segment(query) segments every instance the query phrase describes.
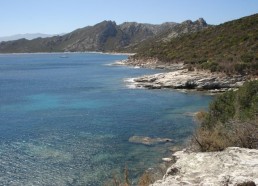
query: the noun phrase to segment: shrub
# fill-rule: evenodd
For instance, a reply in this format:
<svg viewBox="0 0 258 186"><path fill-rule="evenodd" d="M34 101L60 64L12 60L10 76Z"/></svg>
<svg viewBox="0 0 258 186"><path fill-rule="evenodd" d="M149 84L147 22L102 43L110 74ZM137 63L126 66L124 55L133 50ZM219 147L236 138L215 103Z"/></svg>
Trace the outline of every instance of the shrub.
<svg viewBox="0 0 258 186"><path fill-rule="evenodd" d="M151 176L151 175L146 172L139 178L138 185L139 186L148 186L153 183L156 181Z"/></svg>
<svg viewBox="0 0 258 186"><path fill-rule="evenodd" d="M219 151L223 150L227 147L231 146L235 146L247 148L258 148L258 124L255 122L241 122L232 120L226 124L230 125L230 128L226 129L224 124L218 124L214 127L213 128L208 130L205 128L201 127L197 129L196 134L194 137L195 143L196 144L198 145L200 150L204 152L207 151Z"/></svg>
<svg viewBox="0 0 258 186"><path fill-rule="evenodd" d="M207 151L220 151L222 150L231 144L229 140L227 140L228 138L227 133L226 133L222 130L223 126L221 125L219 126L213 127L213 128L208 130L204 128L201 127L197 129L195 137L195 141L199 147L200 151L204 152Z"/></svg>
<svg viewBox="0 0 258 186"><path fill-rule="evenodd" d="M254 55L250 54L244 54L241 56L241 60L246 63L248 63L252 62L255 57Z"/></svg>
<svg viewBox="0 0 258 186"><path fill-rule="evenodd" d="M206 61L208 62L205 62L201 64L201 68L209 70L212 72L218 71L219 69L219 64L215 62L210 61Z"/></svg>
<svg viewBox="0 0 258 186"><path fill-rule="evenodd" d="M233 91L229 91L225 93L221 95L220 95L210 104L208 114L202 124L202 127L207 127L209 128L213 126L217 122L225 123L228 120L234 116L235 112L235 107L233 103L235 102L235 94Z"/></svg>
<svg viewBox="0 0 258 186"><path fill-rule="evenodd" d="M244 74L246 70L247 66L247 64L243 63L236 63L234 66L235 71L240 74Z"/></svg>
<svg viewBox="0 0 258 186"><path fill-rule="evenodd" d="M253 82L245 83L245 86L241 87L238 92L237 95L237 99L238 115L239 119L244 120L248 118L249 118L253 119L256 114L258 114L258 81L251 81Z"/></svg>
<svg viewBox="0 0 258 186"><path fill-rule="evenodd" d="M201 151L219 151L224 149L230 146L235 146L249 148L258 148L258 80L250 82L246 82L239 90L235 92L231 91L225 93L217 97L210 105L209 109L207 113L200 113L195 116L199 121L199 127L196 131L196 133L194 136L194 141Z"/></svg>

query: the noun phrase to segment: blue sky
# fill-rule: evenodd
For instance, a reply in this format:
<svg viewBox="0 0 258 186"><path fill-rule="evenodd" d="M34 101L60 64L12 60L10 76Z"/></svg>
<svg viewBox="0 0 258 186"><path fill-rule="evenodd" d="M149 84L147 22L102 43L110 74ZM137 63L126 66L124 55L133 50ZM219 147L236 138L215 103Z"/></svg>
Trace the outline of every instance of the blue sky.
<svg viewBox="0 0 258 186"><path fill-rule="evenodd" d="M69 32L75 29L89 25L93 25L104 20L111 20L115 21L119 24L126 21L133 21L147 23L154 23L156 24L169 21L174 22L181 22L188 19L195 20L202 17L210 24L218 24L252 14L258 13L258 0L126 0L42 0L1 0L0 5L1 9L0 24L0 36L6 36L15 34L32 33L45 33L52 34Z"/></svg>

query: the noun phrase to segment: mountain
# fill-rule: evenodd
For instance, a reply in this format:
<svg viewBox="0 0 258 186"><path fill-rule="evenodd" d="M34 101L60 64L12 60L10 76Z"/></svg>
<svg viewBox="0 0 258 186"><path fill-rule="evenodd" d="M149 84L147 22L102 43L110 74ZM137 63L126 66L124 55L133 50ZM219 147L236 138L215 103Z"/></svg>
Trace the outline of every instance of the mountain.
<svg viewBox="0 0 258 186"><path fill-rule="evenodd" d="M156 36L168 35L170 33L174 36L170 36L172 37L178 36L189 32L198 31L209 26L205 22L205 25L198 21L196 22L191 22L191 21L180 23L182 24L170 22L158 25L138 23L134 22L126 22L122 24L118 25L112 21L104 21L93 26L89 26L82 28L76 30L70 33L66 34L62 36L56 36L48 38L38 38L31 40L24 39L20 39L15 41L5 42L0 42L0 53L8 53L31 52L60 52L69 51L73 52L78 51L119 51L132 50L133 46L135 46L143 41L147 40ZM182 30L178 29L179 25L184 25Z"/></svg>
<svg viewBox="0 0 258 186"><path fill-rule="evenodd" d="M203 18L199 18L199 19L195 21L187 20L183 22L180 24L175 24L172 26L166 26L171 23L163 23L161 26L163 29L154 36L147 39L139 43L137 43L134 45L128 46L125 50L129 52L137 52L143 47L151 45L154 43L166 42L174 38L180 37L186 34L197 32L210 27L214 27L212 25L208 25L204 19Z"/></svg>
<svg viewBox="0 0 258 186"><path fill-rule="evenodd" d="M55 35L46 34L38 33L28 33L26 34L19 34L10 36L0 37L0 42L5 41L11 41L20 39L24 38L28 40L30 40L41 37L42 38L51 37Z"/></svg>
<svg viewBox="0 0 258 186"><path fill-rule="evenodd" d="M169 63L176 63L181 62L185 63L189 69L199 68L197 69L207 69L214 71L224 72L228 74L245 74L258 75L258 14L248 16L240 19L231 21L217 26L210 27L201 31L184 35L180 37L170 39L166 39L162 41L153 40L147 44L143 45L137 46L137 54L132 59L148 59L152 58L168 64Z"/></svg>

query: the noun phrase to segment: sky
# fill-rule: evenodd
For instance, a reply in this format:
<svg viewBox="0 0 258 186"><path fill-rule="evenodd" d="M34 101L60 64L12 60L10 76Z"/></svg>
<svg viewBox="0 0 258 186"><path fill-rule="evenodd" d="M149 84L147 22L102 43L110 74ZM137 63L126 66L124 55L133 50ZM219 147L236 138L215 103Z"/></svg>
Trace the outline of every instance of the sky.
<svg viewBox="0 0 258 186"><path fill-rule="evenodd" d="M205 19L207 23L216 25L228 21L257 13L258 13L258 0L1 0L0 3L1 10L0 23L0 37L4 36L8 36L16 34L35 33L56 34L63 33L67 33L79 28L98 23L104 20L109 20L116 21L117 25L123 22L129 22L133 21L137 22L159 24L165 22L181 22L187 20L195 20L201 17Z"/></svg>

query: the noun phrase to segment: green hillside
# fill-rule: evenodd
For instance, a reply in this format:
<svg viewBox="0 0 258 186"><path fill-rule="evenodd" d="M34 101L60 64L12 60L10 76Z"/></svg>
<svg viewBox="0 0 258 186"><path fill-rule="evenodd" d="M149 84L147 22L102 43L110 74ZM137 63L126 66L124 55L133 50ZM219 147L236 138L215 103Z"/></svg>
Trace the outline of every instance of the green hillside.
<svg viewBox="0 0 258 186"><path fill-rule="evenodd" d="M246 17L202 30L202 31L190 34L184 35L182 37L174 38L167 42L151 42L144 46L139 47L135 58L157 58L161 61L174 63L177 62L183 62L188 65L189 69L195 67L201 69L209 69L212 71L219 71L231 74L239 73L240 74L258 74L258 14Z"/></svg>

